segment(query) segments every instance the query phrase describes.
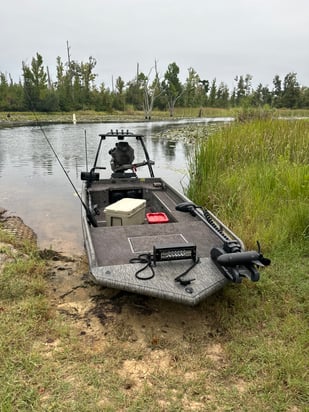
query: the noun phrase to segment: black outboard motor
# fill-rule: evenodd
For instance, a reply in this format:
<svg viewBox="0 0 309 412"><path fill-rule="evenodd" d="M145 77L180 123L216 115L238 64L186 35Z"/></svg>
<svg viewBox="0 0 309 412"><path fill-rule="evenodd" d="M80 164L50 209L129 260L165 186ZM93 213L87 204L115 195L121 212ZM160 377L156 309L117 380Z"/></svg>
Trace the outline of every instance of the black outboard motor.
<svg viewBox="0 0 309 412"><path fill-rule="evenodd" d="M111 163L111 167L113 171L119 171L124 170L129 168L131 167L134 160L134 149L125 141L120 141L122 142L117 142L115 147L113 149L109 150L109 153L112 157Z"/></svg>

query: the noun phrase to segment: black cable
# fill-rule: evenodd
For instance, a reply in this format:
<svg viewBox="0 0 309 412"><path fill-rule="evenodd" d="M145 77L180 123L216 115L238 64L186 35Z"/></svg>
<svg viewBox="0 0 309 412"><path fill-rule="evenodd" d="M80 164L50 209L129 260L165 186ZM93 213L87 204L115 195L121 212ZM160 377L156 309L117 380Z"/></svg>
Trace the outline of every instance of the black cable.
<svg viewBox="0 0 309 412"><path fill-rule="evenodd" d="M186 275L188 273L200 262L200 258L198 256L196 259L190 267L181 274L177 276L174 280L176 281L174 282L178 282L182 285L185 286L189 284L196 279L192 279L184 280L181 278Z"/></svg>
<svg viewBox="0 0 309 412"><path fill-rule="evenodd" d="M150 254L152 253L144 253L135 258L131 258L129 262L132 263L145 263L145 266L140 269L135 273L135 277L140 280L148 280L152 279L155 275L155 273L152 265L153 259L153 255ZM186 275L188 273L200 262L200 258L198 256L191 266L182 273L175 278L174 280L175 282L179 282L181 285L185 286L191 283L196 278L185 280L181 278ZM144 277L138 275L149 267L151 270L152 274L150 276Z"/></svg>
<svg viewBox="0 0 309 412"><path fill-rule="evenodd" d="M152 264L153 258L151 254L150 253L146 253L144 254L140 254L137 258L133 258L128 262L133 263L146 263L146 265L135 273L135 277L140 280L148 280L152 279L155 275L154 268L153 270ZM148 267L151 269L152 273L150 276L145 277L139 276L139 272L140 273L146 269Z"/></svg>

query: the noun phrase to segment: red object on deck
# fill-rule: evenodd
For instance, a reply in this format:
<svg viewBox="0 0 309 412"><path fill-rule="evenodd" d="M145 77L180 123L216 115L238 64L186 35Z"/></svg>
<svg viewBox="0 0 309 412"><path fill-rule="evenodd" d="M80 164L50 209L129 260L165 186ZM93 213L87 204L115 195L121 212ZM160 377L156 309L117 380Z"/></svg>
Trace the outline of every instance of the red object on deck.
<svg viewBox="0 0 309 412"><path fill-rule="evenodd" d="M154 213L147 213L146 216L148 223L151 224L165 223L169 222L169 220L166 214L162 212L158 212Z"/></svg>

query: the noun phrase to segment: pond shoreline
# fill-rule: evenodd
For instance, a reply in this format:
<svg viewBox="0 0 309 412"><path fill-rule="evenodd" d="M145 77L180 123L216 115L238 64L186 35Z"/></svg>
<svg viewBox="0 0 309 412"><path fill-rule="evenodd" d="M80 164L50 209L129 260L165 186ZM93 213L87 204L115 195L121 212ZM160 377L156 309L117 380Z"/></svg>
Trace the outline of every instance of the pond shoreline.
<svg viewBox="0 0 309 412"><path fill-rule="evenodd" d="M165 113L155 115L150 119L146 119L143 115L138 113L130 114L116 114L94 113L77 112L48 114L46 113L18 113L20 112L10 113L0 112L0 128L32 126L42 125L63 124L74 124L97 123L129 123L133 122L137 123L148 122L155 122L171 120L193 119L196 117L188 116L180 116L170 117L163 114Z"/></svg>
<svg viewBox="0 0 309 412"><path fill-rule="evenodd" d="M120 123L147 123L172 122L186 122L196 124L203 123L203 121L213 122L226 120L229 121L233 119L232 117L204 117L200 118L188 117L157 117L150 120L142 119L139 117L109 117L105 118L88 116L76 117L76 123L64 116L63 118L56 117L47 119L39 117L37 119L36 117L19 120L6 120L0 118L0 129L5 128L25 127L30 126L40 126L64 124L75 124L77 125L103 123L101 124Z"/></svg>

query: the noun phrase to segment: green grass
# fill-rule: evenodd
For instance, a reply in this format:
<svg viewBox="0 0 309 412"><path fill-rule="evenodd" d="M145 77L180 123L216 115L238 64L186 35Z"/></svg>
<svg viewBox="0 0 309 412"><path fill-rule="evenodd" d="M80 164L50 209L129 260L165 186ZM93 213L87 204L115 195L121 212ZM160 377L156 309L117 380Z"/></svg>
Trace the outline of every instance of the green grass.
<svg viewBox="0 0 309 412"><path fill-rule="evenodd" d="M275 244L276 248L287 245L292 241L308 238L309 218L308 206L309 190L309 123L305 121L294 121L266 120L241 124L237 123L225 127L207 139L200 139L196 147L195 156L192 161L192 176L188 190L188 196L198 203L208 208L217 214L243 238L248 247L253 247L255 240L261 240L268 251Z"/></svg>
<svg viewBox="0 0 309 412"><path fill-rule="evenodd" d="M213 211L241 237L249 248L253 248L256 240L261 242L264 253L272 259L272 266L266 270L259 284L247 285L247 293L237 288L226 289L224 302L233 301L232 307L226 312L224 303L220 309L223 325L229 332L230 340L227 344L231 362L224 372L228 377L235 375L250 383L251 402L248 410L269 410L290 411L292 398L302 411L309 399L308 372L308 340L309 207L309 122L302 121L265 120L227 126L208 138L198 142L192 165L192 177L188 192L189 198Z"/></svg>
<svg viewBox="0 0 309 412"><path fill-rule="evenodd" d="M256 239L261 241L264 254L272 259L272 265L264 270L258 283L243 282L240 286L232 284L209 298L195 309L154 299L146 300L147 304L155 309L151 314L141 314L138 305L124 305L122 314L113 314L94 336L86 325L86 319L82 330L70 317L56 311L50 298L52 285L45 276L46 269L35 248L29 244L24 244L0 231L0 257L8 256L0 272L0 411L170 411L280 411L300 412L308 410L309 398L308 375L308 275L309 271L308 258L308 122L269 121L229 125L198 144L189 192L196 202L212 209L253 247Z"/></svg>

